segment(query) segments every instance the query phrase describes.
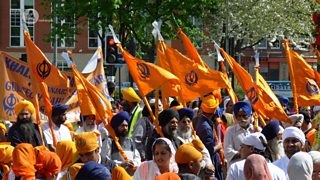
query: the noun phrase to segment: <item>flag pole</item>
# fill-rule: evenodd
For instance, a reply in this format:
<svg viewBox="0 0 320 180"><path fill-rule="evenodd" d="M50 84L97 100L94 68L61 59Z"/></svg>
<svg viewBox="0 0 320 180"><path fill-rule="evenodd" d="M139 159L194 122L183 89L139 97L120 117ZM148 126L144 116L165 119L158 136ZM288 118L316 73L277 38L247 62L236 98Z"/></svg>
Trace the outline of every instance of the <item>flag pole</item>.
<svg viewBox="0 0 320 180"><path fill-rule="evenodd" d="M291 79L291 84L293 93L294 105L297 115L299 112L298 104L297 99L296 86L294 74L293 70L292 63L291 55L289 49L289 43L288 39L286 39L284 40L285 54L286 52L289 67L289 71Z"/></svg>

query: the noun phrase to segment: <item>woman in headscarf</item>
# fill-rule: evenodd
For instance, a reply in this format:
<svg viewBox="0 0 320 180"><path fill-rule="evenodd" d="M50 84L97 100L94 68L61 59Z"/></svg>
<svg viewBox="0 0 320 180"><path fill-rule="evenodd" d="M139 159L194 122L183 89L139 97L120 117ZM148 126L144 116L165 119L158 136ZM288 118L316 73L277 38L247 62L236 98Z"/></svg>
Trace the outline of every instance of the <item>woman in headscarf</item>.
<svg viewBox="0 0 320 180"><path fill-rule="evenodd" d="M57 179L66 179L66 172L67 172L69 167L76 162L79 158L78 151L77 151L75 143L71 141L61 141L57 143L56 152L60 159L62 164L61 168L61 172L58 175Z"/></svg>
<svg viewBox="0 0 320 180"><path fill-rule="evenodd" d="M35 177L36 170L35 166L36 162L36 155L34 149L32 145L27 143L20 143L14 148L13 153L13 162L12 169L14 173L15 177L21 177L22 180L33 180Z"/></svg>
<svg viewBox="0 0 320 180"><path fill-rule="evenodd" d="M0 170L1 176L0 174L0 179L6 180L8 179L8 175L10 171L10 167L12 162L12 155L14 147L9 144L11 143L6 143L2 142L4 143L0 143Z"/></svg>
<svg viewBox="0 0 320 180"><path fill-rule="evenodd" d="M244 175L246 180L258 180L256 179L263 180L272 180L272 178L266 161L264 157L260 155L256 154L251 154L253 155L248 156L245 162L244 167Z"/></svg>
<svg viewBox="0 0 320 180"><path fill-rule="evenodd" d="M166 138L158 138L153 144L152 148L153 154L153 160L149 161L145 161L139 166L134 174L133 179L136 180L144 180L155 179L155 177L168 172L178 173L178 168L174 158L175 158L175 150L170 140Z"/></svg>
<svg viewBox="0 0 320 180"><path fill-rule="evenodd" d="M296 153L290 158L289 163L287 168L288 170L288 175L290 180L310 180L312 179L313 167L313 162L311 157L308 153L304 152L299 152L297 153Z"/></svg>

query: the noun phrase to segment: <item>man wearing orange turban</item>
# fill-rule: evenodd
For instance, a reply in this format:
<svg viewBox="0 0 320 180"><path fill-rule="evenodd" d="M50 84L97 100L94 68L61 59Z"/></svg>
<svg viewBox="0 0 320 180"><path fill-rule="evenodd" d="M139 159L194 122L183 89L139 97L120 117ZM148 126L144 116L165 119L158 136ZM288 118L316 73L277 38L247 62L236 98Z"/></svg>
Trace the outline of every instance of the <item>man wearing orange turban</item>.
<svg viewBox="0 0 320 180"><path fill-rule="evenodd" d="M79 158L78 151L77 151L75 143L71 141L61 141L57 143L56 152L60 159L62 164L61 167L61 171L58 176L57 179L59 179L65 176L66 172L67 172L69 167L76 162Z"/></svg>
<svg viewBox="0 0 320 180"><path fill-rule="evenodd" d="M8 178L8 174L10 170L10 165L12 161L12 155L14 147L12 146L8 143L0 143L0 179L7 180Z"/></svg>
<svg viewBox="0 0 320 180"><path fill-rule="evenodd" d="M33 123L33 116L35 112L35 109L32 103L28 101L24 100L25 101L21 101L14 106L15 113L17 116L17 122L9 129L8 136L8 141L12 143L10 145L15 146L20 143L29 143L33 145L34 147L42 145L42 142L39 129L37 125Z"/></svg>
<svg viewBox="0 0 320 180"><path fill-rule="evenodd" d="M99 147L98 140L98 136L100 136L101 135L96 132L85 132L81 133L75 133L74 135L75 143L79 156L80 160L84 163L88 162L89 161L94 161L100 163L101 163L101 157L99 153Z"/></svg>
<svg viewBox="0 0 320 180"><path fill-rule="evenodd" d="M48 150L41 149L39 150L35 150L37 157L36 156L37 161L35 166L37 170L36 174L36 178L43 179L52 179L56 178L61 169L61 161L59 157L56 153L51 152Z"/></svg>
<svg viewBox="0 0 320 180"><path fill-rule="evenodd" d="M202 98L202 103L201 105L202 113L199 119L198 120L196 128L196 133L197 135L204 144L205 146L208 150L212 161L215 167L215 177L219 180L223 180L222 170L221 167L219 153L217 153L221 150L222 146L221 142L217 138L217 134L215 122L216 117L215 116L216 109L218 108L220 101L219 103L219 98L212 94L210 94Z"/></svg>
<svg viewBox="0 0 320 180"><path fill-rule="evenodd" d="M35 167L36 163L36 156L35 151L32 145L27 143L20 143L14 148L13 153L13 162L12 169L16 177L21 177L22 179L23 180L34 180L36 171L37 171Z"/></svg>
<svg viewBox="0 0 320 180"><path fill-rule="evenodd" d="M139 104L141 100L140 98L132 87L127 88L129 89L124 89L121 91L123 98L122 104L123 108L123 110L129 113L129 117L130 117L128 124L129 124L129 129L128 136L131 137L136 123L142 116L142 109Z"/></svg>

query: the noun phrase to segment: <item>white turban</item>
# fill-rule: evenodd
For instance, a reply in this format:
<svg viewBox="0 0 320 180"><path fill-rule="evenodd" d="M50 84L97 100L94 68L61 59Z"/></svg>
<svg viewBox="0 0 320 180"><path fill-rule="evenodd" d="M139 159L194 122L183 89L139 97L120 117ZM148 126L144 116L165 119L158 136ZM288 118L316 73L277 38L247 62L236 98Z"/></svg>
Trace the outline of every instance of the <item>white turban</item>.
<svg viewBox="0 0 320 180"><path fill-rule="evenodd" d="M224 114L226 111L228 102L231 100L230 97L227 97L224 101L223 103L224 107Z"/></svg>
<svg viewBox="0 0 320 180"><path fill-rule="evenodd" d="M311 151L309 152L308 152L312 159L314 163L320 163L320 152L318 151Z"/></svg>
<svg viewBox="0 0 320 180"><path fill-rule="evenodd" d="M291 121L294 126L296 123L303 123L304 119L304 116L301 114L295 114L290 116L289 117L289 118Z"/></svg>
<svg viewBox="0 0 320 180"><path fill-rule="evenodd" d="M289 163L287 168L288 172L289 179L292 180L311 180L313 171L313 164L311 156L308 153L304 152L300 152L296 153L290 158Z"/></svg>
<svg viewBox="0 0 320 180"><path fill-rule="evenodd" d="M261 141L260 138L262 138L265 144L267 142L265 137L262 133L258 132L249 134L243 139L242 144L243 144L255 147L257 149L264 151L265 149L265 147Z"/></svg>
<svg viewBox="0 0 320 180"><path fill-rule="evenodd" d="M296 127L290 126L292 127L287 127L284 131L282 135L282 140L285 141L285 139L290 137L297 138L302 144L303 146L305 143L305 136L303 132L301 131L303 130L301 130Z"/></svg>

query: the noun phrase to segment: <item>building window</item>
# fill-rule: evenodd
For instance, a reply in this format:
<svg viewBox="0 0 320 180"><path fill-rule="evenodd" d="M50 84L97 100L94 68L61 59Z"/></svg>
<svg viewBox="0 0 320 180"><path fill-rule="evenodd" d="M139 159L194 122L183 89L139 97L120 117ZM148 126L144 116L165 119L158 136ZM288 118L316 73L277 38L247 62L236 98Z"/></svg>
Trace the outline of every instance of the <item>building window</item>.
<svg viewBox="0 0 320 180"><path fill-rule="evenodd" d="M273 42L271 42L272 46L269 48L274 49L280 49L280 41L281 40L277 39Z"/></svg>
<svg viewBox="0 0 320 180"><path fill-rule="evenodd" d="M33 17L32 11L28 11L28 9L34 9L34 0L11 0L10 9L10 46L13 47L24 47L24 35L23 37L24 26L25 20L29 13L31 13L31 17ZM34 37L34 23L30 23L28 20L26 24L27 25L30 35L33 40Z"/></svg>
<svg viewBox="0 0 320 180"><path fill-rule="evenodd" d="M73 32L74 33L67 34L66 33L64 38L59 37L59 35L57 35L57 47L60 48L74 48L75 46L75 33ZM70 28L75 29L75 24L74 19L58 19L58 26L55 28L59 28L63 29ZM54 47L54 40L52 43L52 47Z"/></svg>
<svg viewBox="0 0 320 180"><path fill-rule="evenodd" d="M97 48L98 46L99 39L98 36L97 32L92 30L92 26L93 22L92 24L89 18L88 23L88 47L91 48Z"/></svg>
<svg viewBox="0 0 320 180"><path fill-rule="evenodd" d="M258 49L267 49L267 40L266 39L262 39L259 43L258 45Z"/></svg>

